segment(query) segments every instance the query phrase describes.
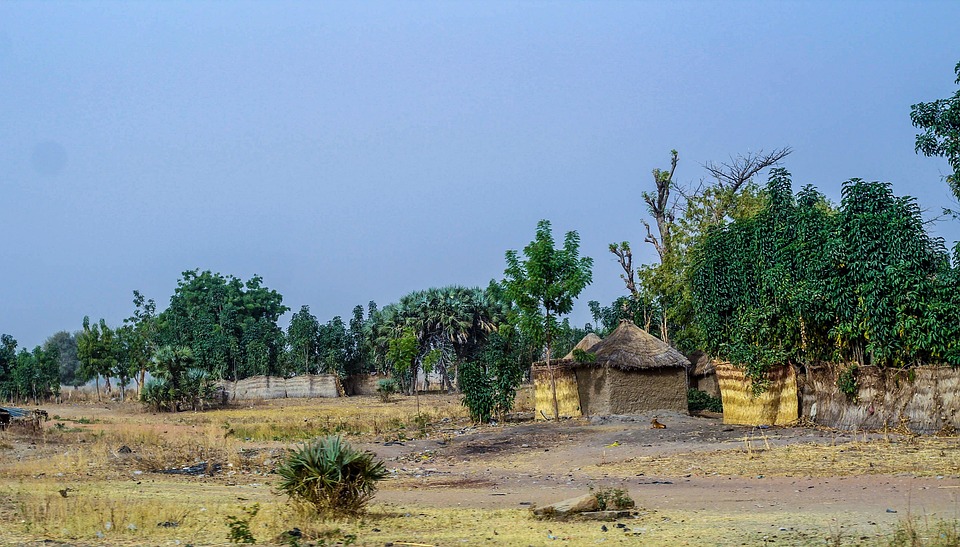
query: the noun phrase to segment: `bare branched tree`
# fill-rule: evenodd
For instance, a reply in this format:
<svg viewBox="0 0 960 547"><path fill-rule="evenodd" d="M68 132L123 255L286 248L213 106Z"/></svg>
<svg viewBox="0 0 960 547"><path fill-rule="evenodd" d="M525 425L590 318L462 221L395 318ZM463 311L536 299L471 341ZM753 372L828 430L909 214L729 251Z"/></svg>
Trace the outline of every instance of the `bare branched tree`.
<svg viewBox="0 0 960 547"><path fill-rule="evenodd" d="M678 154L677 150L671 150L671 166L668 172L657 168L652 172L656 188L656 194L649 192L643 192L642 197L648 206L648 210L656 222L659 236L653 234L649 223L645 220L641 220L646 229L645 242L651 243L655 247L662 262L671 249L671 231L675 222L678 205L676 198L671 201L671 191L674 187L673 176L678 163Z"/></svg>
<svg viewBox="0 0 960 547"><path fill-rule="evenodd" d="M731 156L729 163L725 162L718 163L708 162L702 165L717 181L717 187L721 190L735 193L756 174L766 168L776 164L792 152L791 147L784 147L765 154L762 149L755 153L748 153L744 155Z"/></svg>

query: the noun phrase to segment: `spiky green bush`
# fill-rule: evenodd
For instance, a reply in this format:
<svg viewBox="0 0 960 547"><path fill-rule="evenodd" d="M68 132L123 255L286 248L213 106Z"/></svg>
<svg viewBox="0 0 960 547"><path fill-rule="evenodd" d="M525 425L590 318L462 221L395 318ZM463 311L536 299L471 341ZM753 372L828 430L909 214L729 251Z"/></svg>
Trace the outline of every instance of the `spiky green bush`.
<svg viewBox="0 0 960 547"><path fill-rule="evenodd" d="M291 502L314 511L321 516L351 516L361 514L376 492L377 482L387 477L388 473L382 461L376 460L374 453L357 450L337 436L326 436L305 444L290 452L276 470L281 478L279 489L288 496Z"/></svg>

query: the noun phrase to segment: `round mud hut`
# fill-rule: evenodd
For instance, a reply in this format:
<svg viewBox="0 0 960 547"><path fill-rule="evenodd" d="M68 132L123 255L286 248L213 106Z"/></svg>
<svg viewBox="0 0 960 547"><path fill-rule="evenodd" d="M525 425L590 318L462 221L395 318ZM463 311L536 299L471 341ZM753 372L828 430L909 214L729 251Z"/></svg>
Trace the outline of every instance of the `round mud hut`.
<svg viewBox="0 0 960 547"><path fill-rule="evenodd" d="M591 343L585 339L577 347L588 354L587 358L575 359L573 353L551 365L557 385L557 400L561 416L635 414L658 410L668 410L686 413L688 409L687 396L689 361L681 353L627 320L623 320L614 332L604 339L584 350L584 346ZM550 372L545 363L541 362L534 365L534 376L536 387L536 413L538 418L543 419L554 416Z"/></svg>

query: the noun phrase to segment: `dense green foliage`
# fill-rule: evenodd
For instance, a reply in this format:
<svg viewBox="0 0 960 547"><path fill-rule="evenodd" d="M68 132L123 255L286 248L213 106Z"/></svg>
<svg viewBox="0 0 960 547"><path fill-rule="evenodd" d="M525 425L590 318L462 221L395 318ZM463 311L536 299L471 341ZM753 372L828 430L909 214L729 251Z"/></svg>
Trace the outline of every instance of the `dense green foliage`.
<svg viewBox="0 0 960 547"><path fill-rule="evenodd" d="M3 334L0 338L0 400L9 400L25 402L31 400L35 403L46 397L58 394L60 389L59 374L59 349L55 346L45 345L45 347L37 346L31 352L24 348L17 352L17 342L11 335Z"/></svg>
<svg viewBox="0 0 960 547"><path fill-rule="evenodd" d="M504 303L496 296L494 288L486 290L456 286L448 286L412 292L372 315L369 332L371 356L382 371L393 373L406 391L410 392L417 372L431 368L437 372L447 390L454 390L458 382L459 364L472 355L502 320ZM415 355L409 365L405 362L397 369L397 361L389 358L391 342L409 333L416 339Z"/></svg>
<svg viewBox="0 0 960 547"><path fill-rule="evenodd" d="M284 348L283 334L276 321L288 308L283 305L280 293L262 286L262 278L255 276L245 282L235 277L195 270L184 272L167 309L159 317L158 345L189 346L198 366L215 377L236 379L256 375L283 375L282 358Z"/></svg>
<svg viewBox="0 0 960 547"><path fill-rule="evenodd" d="M480 423L489 422L494 418L502 420L513 407L517 389L525 376L530 364L528 354L528 346L521 333L506 324L502 333L493 333L479 352L461 368L460 383L463 394L463 403L470 411L471 417Z"/></svg>
<svg viewBox="0 0 960 547"><path fill-rule="evenodd" d="M554 346L554 337L558 330L558 318L572 311L574 301L583 289L592 282L592 258L579 256L579 235L574 230L566 234L563 247L555 248L551 225L546 219L538 222L534 240L523 249L524 260L515 250L507 250L505 276L502 285L506 296L515 307L512 320L526 337L537 343L542 343L545 349L547 366L549 370ZM552 381L555 419L559 419L555 382Z"/></svg>
<svg viewBox="0 0 960 547"><path fill-rule="evenodd" d="M288 496L292 502L312 510L323 517L353 516L363 512L366 505L376 492L377 483L389 475L382 461L376 460L374 454L356 449L337 436L329 436L309 442L290 452L276 470L280 477L279 490Z"/></svg>
<svg viewBox="0 0 960 547"><path fill-rule="evenodd" d="M177 411L189 408L195 410L210 406L217 402L217 390L213 380L207 371L194 367L195 361L192 351L189 347L164 346L157 349L153 357L152 369L154 377L146 382L140 394L141 401L157 410Z"/></svg>
<svg viewBox="0 0 960 547"><path fill-rule="evenodd" d="M915 150L927 156L941 156L947 159L953 171L946 180L954 196L960 200L960 88L950 97L927 103L919 103L911 106L911 119L914 126L925 131L916 136ZM960 84L960 62L955 66L956 84Z"/></svg>
<svg viewBox="0 0 960 547"><path fill-rule="evenodd" d="M523 249L524 260L513 250L507 251L503 285L506 296L515 306L516 323L527 336L545 346L547 359L552 357L554 336L560 330L559 317L572 311L574 301L583 289L592 282L592 258L579 256L579 235L574 230L565 235L563 248L555 248L550 221L540 220L537 226L535 239Z"/></svg>
<svg viewBox="0 0 960 547"><path fill-rule="evenodd" d="M694 388L690 388L687 392L688 407L689 411L693 412L706 410L712 412L723 412L722 401L720 397L716 397Z"/></svg>
<svg viewBox="0 0 960 547"><path fill-rule="evenodd" d="M772 172L763 195L763 205L756 214L710 230L695 252L691 274L697 324L708 352L743 366L756 382L770 366L784 363L847 362L885 366L908 366L920 363L959 363L958 338L957 276L941 241L927 236L918 206L912 198L895 197L889 184L854 179L844 183L840 208L832 208L820 194L808 186L794 197L788 172L778 168Z"/></svg>

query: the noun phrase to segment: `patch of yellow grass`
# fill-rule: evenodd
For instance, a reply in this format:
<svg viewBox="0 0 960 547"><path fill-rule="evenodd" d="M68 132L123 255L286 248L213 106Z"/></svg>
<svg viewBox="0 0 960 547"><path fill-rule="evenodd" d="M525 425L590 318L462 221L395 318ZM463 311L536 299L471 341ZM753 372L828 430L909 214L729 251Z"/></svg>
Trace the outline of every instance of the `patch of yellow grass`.
<svg viewBox="0 0 960 547"><path fill-rule="evenodd" d="M744 448L637 458L583 467L586 473L592 468L607 473L622 472L634 475L638 469L649 475L676 476L683 474L737 476L761 475L770 476L805 476L820 477L880 474L910 473L915 476L960 475L960 439L934 437L895 441L887 440L862 441L831 445L804 443L771 448L758 439L746 443Z"/></svg>

